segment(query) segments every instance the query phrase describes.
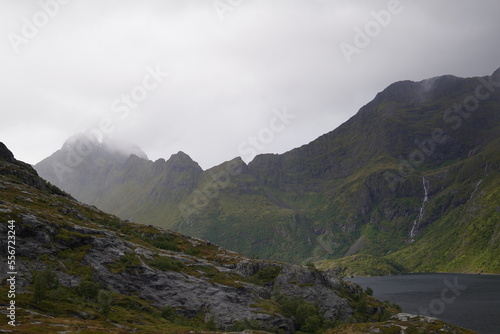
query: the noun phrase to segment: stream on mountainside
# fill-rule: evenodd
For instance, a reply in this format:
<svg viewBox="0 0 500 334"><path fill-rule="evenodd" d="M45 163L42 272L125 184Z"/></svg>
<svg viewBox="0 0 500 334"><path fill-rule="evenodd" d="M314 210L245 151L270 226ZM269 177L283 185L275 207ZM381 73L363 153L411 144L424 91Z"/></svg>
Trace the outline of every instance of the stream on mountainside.
<svg viewBox="0 0 500 334"><path fill-rule="evenodd" d="M373 295L380 300L386 300L401 306L404 312L425 315L437 318L455 325L474 330L481 334L500 334L500 275L441 274L407 274L409 275L374 277L345 278L347 280L357 283L365 289L369 287L373 289Z"/></svg>

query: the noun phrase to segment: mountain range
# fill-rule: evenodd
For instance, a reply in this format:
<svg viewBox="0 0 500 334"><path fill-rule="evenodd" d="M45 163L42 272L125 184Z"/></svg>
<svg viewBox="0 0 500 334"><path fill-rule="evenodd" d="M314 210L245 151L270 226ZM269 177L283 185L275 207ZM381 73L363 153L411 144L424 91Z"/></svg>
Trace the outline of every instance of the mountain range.
<svg viewBox="0 0 500 334"><path fill-rule="evenodd" d="M416 82L406 81L396 82L379 93L355 115L341 126L309 143L283 154L260 154L247 164L238 157L205 171L185 153L180 152L165 160L150 161L140 149L132 145L117 145L110 141L99 142L86 135L77 135L66 142L61 149L34 166L41 176L83 202L128 220L170 229L195 237L201 237L231 250L265 259L305 264L310 262L345 275L374 275L424 271L477 273L500 273L500 176L500 68L490 76L463 78L447 75Z"/></svg>
<svg viewBox="0 0 500 334"><path fill-rule="evenodd" d="M310 266L300 266L249 258L206 241L148 225L127 222L74 199L68 194L39 177L31 166L15 159L13 154L0 141L0 232L5 238L0 239L0 258L7 266L0 274L0 302L3 320L0 324L1 333L63 333L114 334L133 333L156 334L218 333L222 330L248 334L285 333L362 333L379 333L386 329L425 330L447 334L474 334L474 332L448 324L433 318L401 313L398 306L375 299L369 290L343 280L333 273L322 272Z"/></svg>

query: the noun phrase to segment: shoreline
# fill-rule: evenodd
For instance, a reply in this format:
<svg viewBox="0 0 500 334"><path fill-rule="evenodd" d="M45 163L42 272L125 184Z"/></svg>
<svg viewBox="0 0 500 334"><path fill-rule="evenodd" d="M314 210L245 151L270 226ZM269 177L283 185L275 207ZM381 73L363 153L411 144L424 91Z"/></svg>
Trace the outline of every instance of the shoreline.
<svg viewBox="0 0 500 334"><path fill-rule="evenodd" d="M387 277L394 277L412 275L425 275L438 274L442 275L446 274L453 275L465 275L486 276L500 276L500 273L472 273L450 272L407 272L409 273L404 273L393 275L387 275L365 276L356 276L342 277L343 280L347 280L351 278L366 278Z"/></svg>

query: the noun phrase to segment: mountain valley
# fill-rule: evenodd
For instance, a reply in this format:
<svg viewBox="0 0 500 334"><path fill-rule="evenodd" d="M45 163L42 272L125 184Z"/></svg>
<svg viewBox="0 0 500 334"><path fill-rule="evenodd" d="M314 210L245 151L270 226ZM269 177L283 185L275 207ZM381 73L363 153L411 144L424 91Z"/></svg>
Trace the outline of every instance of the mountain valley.
<svg viewBox="0 0 500 334"><path fill-rule="evenodd" d="M132 147L121 152L112 149L113 143L97 143L82 134L66 142L63 148L35 166L40 175L81 201L129 220L171 229L192 236L205 238L228 249L265 259L304 264L319 261L321 267L356 275L371 273L429 272L500 273L500 251L498 245L500 237L500 138L500 69L490 77L460 78L448 75L417 82L404 81L391 84L343 125L309 143L283 154L260 154L247 164L237 157L205 171L185 153L180 152L165 160L150 161L140 149ZM356 272L342 270L346 263L359 267ZM337 261L344 257L350 257L349 261Z"/></svg>

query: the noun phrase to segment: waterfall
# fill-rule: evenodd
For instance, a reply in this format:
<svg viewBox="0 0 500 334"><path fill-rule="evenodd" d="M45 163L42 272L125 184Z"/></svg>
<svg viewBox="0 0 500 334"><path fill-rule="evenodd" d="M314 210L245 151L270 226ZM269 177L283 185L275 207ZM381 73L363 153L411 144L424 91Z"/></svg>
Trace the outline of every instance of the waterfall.
<svg viewBox="0 0 500 334"><path fill-rule="evenodd" d="M422 181L424 190L424 196L422 204L420 208L419 214L413 223L412 228L410 232L410 236L411 240L410 242L413 242L417 232L416 230L420 225L424 215L425 209L425 207L428 202L428 195L429 181L424 178L426 177L422 177Z"/></svg>
<svg viewBox="0 0 500 334"><path fill-rule="evenodd" d="M476 185L475 188L471 194L470 198L469 199L469 200L472 199L473 196L477 190L479 186L482 182L482 178Z"/></svg>

